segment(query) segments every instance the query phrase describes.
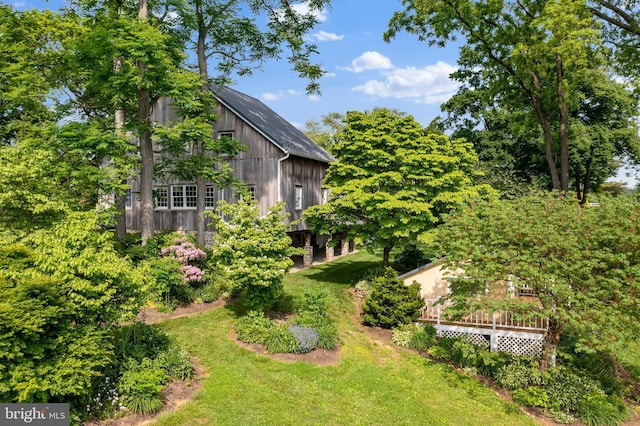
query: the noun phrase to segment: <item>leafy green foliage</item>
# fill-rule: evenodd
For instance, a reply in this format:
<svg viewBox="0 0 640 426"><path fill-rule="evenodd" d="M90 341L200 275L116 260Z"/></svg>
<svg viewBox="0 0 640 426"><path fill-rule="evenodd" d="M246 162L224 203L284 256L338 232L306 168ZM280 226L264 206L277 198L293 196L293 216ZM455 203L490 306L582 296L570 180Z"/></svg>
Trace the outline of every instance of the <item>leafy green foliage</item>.
<svg viewBox="0 0 640 426"><path fill-rule="evenodd" d="M406 245L401 252L396 255L391 265L394 270L398 271L399 274L403 274L426 264L432 260L415 244Z"/></svg>
<svg viewBox="0 0 640 426"><path fill-rule="evenodd" d="M248 343L264 343L265 340L274 326L272 320L264 316L263 312L252 311L247 314L237 319L234 323L234 329L239 340Z"/></svg>
<svg viewBox="0 0 640 426"><path fill-rule="evenodd" d="M158 326L145 324L137 321L132 324L115 328L113 335L116 359L122 360L133 359L140 361L144 358L154 359L170 347L170 341L168 337Z"/></svg>
<svg viewBox="0 0 640 426"><path fill-rule="evenodd" d="M581 352L604 351L614 353L627 341L634 339L639 331L640 308L633 297L640 285L640 270L637 266L637 247L640 241L637 231L638 206L635 201L621 197L600 199L598 206L582 208L573 199L544 194L495 203L476 203L459 215L451 216L439 232L438 240L446 257L445 266L449 271L464 270L467 277L483 277L490 287L495 283L511 281L516 288L527 286L538 294L539 305L523 301L520 297L497 300L484 296L476 297L472 289L462 285L453 287L449 299L464 312L480 308L490 309L503 308L516 313L522 318L548 317L550 329L545 344L543 361L549 359L564 331L569 328L575 336L575 350Z"/></svg>
<svg viewBox="0 0 640 426"><path fill-rule="evenodd" d="M384 275L373 280L371 284L371 293L364 302L362 306L363 312L362 317L365 324L371 326L376 326L384 328L392 328L400 324L405 324L410 322L418 316L418 312L424 303L420 295L420 286L415 282L407 287L402 280L397 277L397 273L392 268L386 268Z"/></svg>
<svg viewBox="0 0 640 426"><path fill-rule="evenodd" d="M548 408L550 404L550 399L548 395L545 390L539 387L535 386L530 386L525 389L516 389L512 392L512 396L515 402L521 405L535 407Z"/></svg>
<svg viewBox="0 0 640 426"><path fill-rule="evenodd" d="M414 349L425 353L430 347L436 343L436 331L432 324L404 324L392 330L392 341L397 345Z"/></svg>
<svg viewBox="0 0 640 426"><path fill-rule="evenodd" d="M92 381L109 363L113 349L108 339L108 324L133 318L141 304L141 290L145 281L142 271L116 255L110 234L99 230L97 215L90 213L76 213L49 229L38 230L20 244L0 245L0 366L0 392L3 400L21 402L40 402L54 400L70 400L84 394L91 386Z"/></svg>
<svg viewBox="0 0 640 426"><path fill-rule="evenodd" d="M190 356L188 352L181 350L177 344L173 343L169 347L158 356L158 362L171 378L174 378L180 380L185 380L195 378L196 372L191 362Z"/></svg>
<svg viewBox="0 0 640 426"><path fill-rule="evenodd" d="M545 378L545 388L552 401L558 404L561 409L576 411L580 405L583 396L593 394L598 394L604 397L605 394L594 380L561 367L557 367L549 370Z"/></svg>
<svg viewBox="0 0 640 426"><path fill-rule="evenodd" d="M581 422L589 426L615 426L623 424L629 417L629 412L623 400L614 398L608 398L598 393L584 395L577 410L577 415Z"/></svg>
<svg viewBox="0 0 640 426"><path fill-rule="evenodd" d="M331 199L324 205L311 207L304 212L305 221L314 229L322 234L346 233L349 237L360 236L366 248L381 248L385 250L383 265L388 266L390 250L399 242L416 238L437 225L441 219L441 215L455 208L466 198L491 192L490 188L473 185L477 158L469 143L462 140L453 140L442 134L427 133L411 116L386 109L376 109L371 112L349 112L342 133L342 142L335 144L332 152L341 160L330 165L324 182L331 190Z"/></svg>
<svg viewBox="0 0 640 426"><path fill-rule="evenodd" d="M282 293L284 275L293 263L290 256L302 253L302 249L293 248L281 215L282 205L273 206L267 215L261 217L255 201L240 201L236 204L221 203L218 212L226 217L225 221L219 216L213 215L215 222L216 236L212 249L212 257L224 270L224 278L232 282L235 289L242 291L245 305L253 309L262 308L275 301Z"/></svg>
<svg viewBox="0 0 640 426"><path fill-rule="evenodd" d="M515 389L524 388L531 385L541 385L544 381L542 373L539 370L536 362L532 359L525 357L517 357L510 363L499 368L495 375L495 379L496 383L505 388L513 390ZM555 395L549 395L553 398Z"/></svg>
<svg viewBox="0 0 640 426"><path fill-rule="evenodd" d="M133 359L129 359L118 383L118 389L121 396L121 401L127 408L136 413L147 414L155 413L161 409L163 404L161 393L164 386L168 380L168 376L166 371L158 366L154 361L148 358L144 358L140 361Z"/></svg>
<svg viewBox="0 0 640 426"><path fill-rule="evenodd" d="M521 1L517 3L485 1L457 0L453 1L405 1L404 10L394 13L384 38L388 41L401 31L406 31L429 43L443 46L457 39L464 40L454 78L461 83L460 91L443 106L450 116L448 122L457 130L456 134L476 143L476 149L483 157L489 170L506 169L495 181L505 196L514 196L524 181L533 183L538 179L541 162L546 162L548 181L554 189L568 191L571 184L583 204L592 185L597 185L611 175L616 166L615 157L627 155L634 158L638 155L638 136L636 127L632 122L636 107L627 87L610 77L610 54L604 46L602 28L596 20L610 14L617 18L621 28L630 28L629 22L637 23L637 16L607 2L596 2L592 7L581 1ZM603 20L609 25L617 20L608 17ZM591 12L599 8L606 11L596 14ZM616 51L627 50L615 44Z"/></svg>
<svg viewBox="0 0 640 426"><path fill-rule="evenodd" d="M299 340L288 330L289 326L285 324L281 324L271 328L264 341L264 344L267 350L271 353L300 353L301 351Z"/></svg>

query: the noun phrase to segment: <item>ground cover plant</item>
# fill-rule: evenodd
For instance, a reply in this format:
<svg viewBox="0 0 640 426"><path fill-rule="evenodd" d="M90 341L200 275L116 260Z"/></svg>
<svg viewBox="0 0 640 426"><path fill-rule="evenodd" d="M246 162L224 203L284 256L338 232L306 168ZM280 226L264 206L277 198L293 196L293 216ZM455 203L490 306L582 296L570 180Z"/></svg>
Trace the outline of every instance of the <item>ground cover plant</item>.
<svg viewBox="0 0 640 426"><path fill-rule="evenodd" d="M324 290L328 300L326 314L335 319L340 340L340 362L336 365L318 366L304 362L281 362L239 346L228 334L236 320L246 314L246 310L239 302L191 317L180 318L162 323L161 327L195 356L208 375L202 379L202 387L192 400L172 413L162 414L156 420L156 425L197 424L233 425L249 423L290 425L311 424L339 425L343 424L518 425L535 425L534 421L519 411L517 407L500 399L495 393L475 380L458 373L449 367L380 341L365 332L355 311L352 288L368 270L380 263L380 257L362 252L285 276L285 293L292 298L294 307L310 291Z"/></svg>
<svg viewBox="0 0 640 426"><path fill-rule="evenodd" d="M307 353L317 348L328 349L335 349L337 345L337 329L334 321L326 313L326 293L305 292L301 305L297 309L294 316L286 321L275 321L265 316L262 312L252 311L236 320L234 326L237 337L240 341L247 343L259 343L264 345L270 353Z"/></svg>

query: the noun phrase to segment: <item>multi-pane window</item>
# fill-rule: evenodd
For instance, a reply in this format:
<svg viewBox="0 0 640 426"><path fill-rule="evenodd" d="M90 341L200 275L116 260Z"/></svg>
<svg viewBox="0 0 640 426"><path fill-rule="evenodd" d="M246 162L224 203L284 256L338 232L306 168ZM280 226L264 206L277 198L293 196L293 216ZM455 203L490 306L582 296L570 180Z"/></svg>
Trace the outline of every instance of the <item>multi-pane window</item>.
<svg viewBox="0 0 640 426"><path fill-rule="evenodd" d="M294 194L295 200L295 209L300 211L303 207L303 189L302 185L295 185L295 190Z"/></svg>
<svg viewBox="0 0 640 426"><path fill-rule="evenodd" d="M125 198L125 208L127 209L131 209L132 207L132 194L131 189L127 189L126 191Z"/></svg>
<svg viewBox="0 0 640 426"><path fill-rule="evenodd" d="M153 191L154 199L154 205L156 209L167 209L169 206L168 187L155 187Z"/></svg>
<svg viewBox="0 0 640 426"><path fill-rule="evenodd" d="M210 185L205 187L205 208L210 209L212 209L216 207L216 194L217 190L216 186Z"/></svg>
<svg viewBox="0 0 640 426"><path fill-rule="evenodd" d="M233 138L234 134L233 131L222 131L218 133L218 138L228 137L229 138Z"/></svg>
<svg viewBox="0 0 640 426"><path fill-rule="evenodd" d="M196 186L194 185L175 185L171 187L171 204L172 208L177 209L187 209L196 207L196 197L197 199Z"/></svg>

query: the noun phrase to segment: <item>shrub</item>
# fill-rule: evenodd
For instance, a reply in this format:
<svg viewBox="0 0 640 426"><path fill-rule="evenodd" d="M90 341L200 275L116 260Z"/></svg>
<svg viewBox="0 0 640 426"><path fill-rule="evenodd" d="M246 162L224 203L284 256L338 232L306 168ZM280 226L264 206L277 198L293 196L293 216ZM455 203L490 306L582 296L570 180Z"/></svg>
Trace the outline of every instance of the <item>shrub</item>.
<svg viewBox="0 0 640 426"><path fill-rule="evenodd" d="M492 352L487 349L482 349L477 353L476 363L476 367L481 374L489 377L494 378L498 370L510 362L511 358L511 355L505 352Z"/></svg>
<svg viewBox="0 0 640 426"><path fill-rule="evenodd" d="M453 363L463 368L475 367L478 356L478 352L479 348L473 344L467 341L463 338L457 338L452 347L451 354L451 359Z"/></svg>
<svg viewBox="0 0 640 426"><path fill-rule="evenodd" d="M195 369L191 363L190 356L188 352L180 349L177 345L173 344L158 357L158 362L170 377L181 380L191 379L195 377Z"/></svg>
<svg viewBox="0 0 640 426"><path fill-rule="evenodd" d="M299 342L293 334L289 332L286 325L277 325L279 326L272 327L265 339L264 344L267 350L272 353L300 353L300 347Z"/></svg>
<svg viewBox="0 0 640 426"><path fill-rule="evenodd" d="M308 327L297 325L291 325L286 329L297 339L298 343L299 353L305 353L309 352L317 347L318 343L318 333L316 329L312 327Z"/></svg>
<svg viewBox="0 0 640 426"><path fill-rule="evenodd" d="M436 332L435 328L429 324L425 325L421 324L404 324L392 330L392 341L397 345L414 349L421 351L426 351L434 344Z"/></svg>
<svg viewBox="0 0 640 426"><path fill-rule="evenodd" d="M167 350L170 345L170 339L160 328L154 325L150 325L139 322L136 322L130 325L117 328L114 332L114 342L116 359L121 360L125 360L131 358L140 361L144 358L154 359L161 353Z"/></svg>
<svg viewBox="0 0 640 426"><path fill-rule="evenodd" d="M246 343L264 343L274 327L272 321L261 312L256 311L252 311L236 320L234 326L238 339Z"/></svg>
<svg viewBox="0 0 640 426"><path fill-rule="evenodd" d="M366 298L363 304L363 323L370 326L376 326L384 328L392 328L400 324L405 324L410 322L418 316L419 309L423 306L424 302L420 295L420 285L416 282L407 287L402 280L398 278L396 272L390 268L386 268L384 275L373 280L371 287L371 292L370 296Z"/></svg>
<svg viewBox="0 0 640 426"><path fill-rule="evenodd" d="M597 392L583 396L577 408L577 415L581 422L589 426L611 426L620 425L628 419L629 415L628 411L624 403L621 399L608 398L602 394Z"/></svg>
<svg viewBox="0 0 640 426"><path fill-rule="evenodd" d="M433 358L438 360L449 361L451 360L451 353L449 349L445 347L438 344L437 345L431 346L428 350L428 354Z"/></svg>
<svg viewBox="0 0 640 426"><path fill-rule="evenodd" d="M524 388L531 385L539 385L543 384L543 378L536 363L533 359L526 357L517 357L510 363L498 369L495 376L496 383L502 387L513 390L520 388Z"/></svg>
<svg viewBox="0 0 640 426"><path fill-rule="evenodd" d="M332 322L316 327L318 335L318 340L317 347L323 349L331 350L335 349L338 345L338 340L337 329L336 324Z"/></svg>
<svg viewBox="0 0 640 426"><path fill-rule="evenodd" d="M135 413L148 414L158 412L162 407L163 403L161 393L168 379L166 371L148 358L143 358L141 362L131 358L127 363L118 384L118 390L120 394L123 405Z"/></svg>
<svg viewBox="0 0 640 426"><path fill-rule="evenodd" d="M436 330L434 326L430 324L418 325L410 338L409 347L423 352L428 350L436 341Z"/></svg>
<svg viewBox="0 0 640 426"><path fill-rule="evenodd" d="M518 389L514 390L512 394L513 400L517 403L521 405L535 407L548 408L550 405L550 400L549 396L544 389L535 386L531 386L525 389Z"/></svg>
<svg viewBox="0 0 640 426"><path fill-rule="evenodd" d="M412 324L403 324L398 327L392 329L392 342L397 345L404 347L409 347L414 330L412 330L416 327Z"/></svg>
<svg viewBox="0 0 640 426"><path fill-rule="evenodd" d="M585 376L581 376L574 373L563 367L551 368L547 373L545 381L546 383L545 388L550 397L559 404L560 408L571 411L577 410L584 395L588 395L599 394L604 396L604 393L595 381Z"/></svg>

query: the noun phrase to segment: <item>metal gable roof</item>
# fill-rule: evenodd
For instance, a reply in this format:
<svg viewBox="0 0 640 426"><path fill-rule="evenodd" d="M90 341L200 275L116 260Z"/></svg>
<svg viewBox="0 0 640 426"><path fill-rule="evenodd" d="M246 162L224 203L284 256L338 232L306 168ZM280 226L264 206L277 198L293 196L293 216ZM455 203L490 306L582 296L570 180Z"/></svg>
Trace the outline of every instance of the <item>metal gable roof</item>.
<svg viewBox="0 0 640 426"><path fill-rule="evenodd" d="M276 113L259 100L227 87L212 86L214 95L220 103L234 112L283 151L292 155L327 162L337 161L334 157L314 142L301 131Z"/></svg>

